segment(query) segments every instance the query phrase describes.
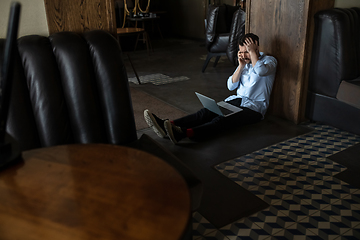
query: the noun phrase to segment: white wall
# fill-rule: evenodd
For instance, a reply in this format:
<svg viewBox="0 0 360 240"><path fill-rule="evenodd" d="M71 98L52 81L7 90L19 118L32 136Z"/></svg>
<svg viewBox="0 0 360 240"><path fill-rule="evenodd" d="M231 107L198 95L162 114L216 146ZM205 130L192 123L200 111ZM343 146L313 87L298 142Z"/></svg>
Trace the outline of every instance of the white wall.
<svg viewBox="0 0 360 240"><path fill-rule="evenodd" d="M360 0L335 0L335 7L342 8L356 7L360 7Z"/></svg>
<svg viewBox="0 0 360 240"><path fill-rule="evenodd" d="M19 31L19 37L25 35L35 34L47 36L48 34L48 29L45 10L44 0L15 0L21 3L21 9ZM10 6L14 0L0 0L0 38L6 38L6 33L8 21Z"/></svg>

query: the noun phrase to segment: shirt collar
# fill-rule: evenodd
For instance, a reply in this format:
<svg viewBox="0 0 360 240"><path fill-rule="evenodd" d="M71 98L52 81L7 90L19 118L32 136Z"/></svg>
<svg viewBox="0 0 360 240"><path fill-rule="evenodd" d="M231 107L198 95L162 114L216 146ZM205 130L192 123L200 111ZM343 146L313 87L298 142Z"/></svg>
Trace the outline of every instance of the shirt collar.
<svg viewBox="0 0 360 240"><path fill-rule="evenodd" d="M265 55L263 52L260 52L259 60L261 60Z"/></svg>

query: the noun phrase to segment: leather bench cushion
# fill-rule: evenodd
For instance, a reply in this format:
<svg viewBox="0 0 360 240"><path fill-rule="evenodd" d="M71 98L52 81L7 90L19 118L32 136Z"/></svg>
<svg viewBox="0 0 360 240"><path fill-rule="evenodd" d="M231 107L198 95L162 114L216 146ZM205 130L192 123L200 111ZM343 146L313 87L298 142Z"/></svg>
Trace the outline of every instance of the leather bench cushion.
<svg viewBox="0 0 360 240"><path fill-rule="evenodd" d="M360 78L357 78L357 79L349 81L342 81L338 90L336 97L338 100L346 103L359 109L360 109Z"/></svg>
<svg viewBox="0 0 360 240"><path fill-rule="evenodd" d="M219 34L218 36L213 43L214 44L210 47L209 51L213 53L225 53L227 49L229 41L230 34L228 33L224 33L226 34Z"/></svg>

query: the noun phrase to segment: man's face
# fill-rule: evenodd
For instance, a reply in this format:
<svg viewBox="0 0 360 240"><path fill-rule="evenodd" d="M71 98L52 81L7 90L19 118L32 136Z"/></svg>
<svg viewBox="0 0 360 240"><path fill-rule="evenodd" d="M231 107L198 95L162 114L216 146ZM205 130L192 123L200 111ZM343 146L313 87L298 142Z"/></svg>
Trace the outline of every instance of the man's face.
<svg viewBox="0 0 360 240"><path fill-rule="evenodd" d="M239 51L238 53L241 59L244 60L246 64L251 63L250 55L246 48L246 46L243 46L239 45Z"/></svg>

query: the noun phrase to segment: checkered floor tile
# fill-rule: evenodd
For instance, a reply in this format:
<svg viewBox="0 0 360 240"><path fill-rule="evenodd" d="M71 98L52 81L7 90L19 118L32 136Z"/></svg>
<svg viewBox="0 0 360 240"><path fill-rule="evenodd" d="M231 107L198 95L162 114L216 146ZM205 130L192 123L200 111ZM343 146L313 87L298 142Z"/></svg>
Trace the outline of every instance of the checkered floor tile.
<svg viewBox="0 0 360 240"><path fill-rule="evenodd" d="M189 78L184 76L183 76L172 78L168 76L163 74L158 73L156 74L152 74L143 76L139 76L140 81L142 84L145 83L151 83L155 85L160 85L177 82L182 81L189 80ZM128 81L133 83L135 84L139 84L137 78L135 77L131 78L129 78Z"/></svg>
<svg viewBox="0 0 360 240"><path fill-rule="evenodd" d="M270 207L251 216L239 220L218 230L198 213L193 215L193 239L312 239L360 239L360 190L332 176L343 171L347 168L326 158L360 142L360 136L348 133L326 125L310 124L307 126L313 128L312 132L268 147L244 156L220 164L214 167L224 175L268 203Z"/></svg>

